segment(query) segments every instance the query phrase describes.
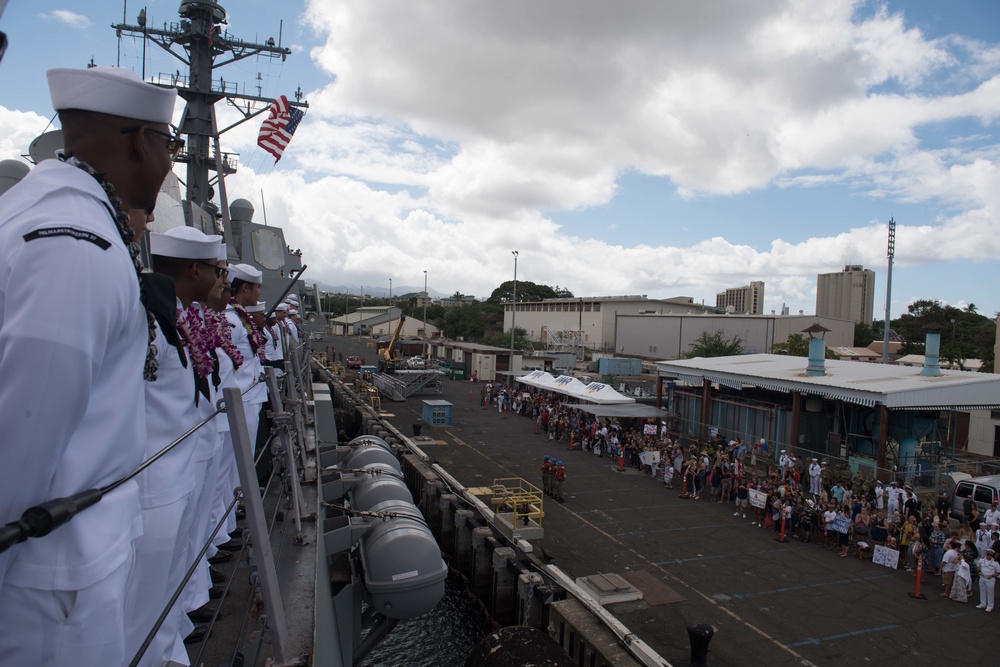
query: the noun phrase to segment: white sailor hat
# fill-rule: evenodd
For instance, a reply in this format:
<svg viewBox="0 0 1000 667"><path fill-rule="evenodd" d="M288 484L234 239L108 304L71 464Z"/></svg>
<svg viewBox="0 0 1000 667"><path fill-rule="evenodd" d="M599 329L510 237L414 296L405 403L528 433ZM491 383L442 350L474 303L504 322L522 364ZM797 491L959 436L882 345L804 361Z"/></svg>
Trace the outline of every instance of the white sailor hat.
<svg viewBox="0 0 1000 667"><path fill-rule="evenodd" d="M787 450L784 449L780 450L780 453L786 453L786 451Z"/></svg>
<svg viewBox="0 0 1000 667"><path fill-rule="evenodd" d="M52 103L55 110L76 109L107 114L154 123L169 124L172 120L177 93L176 89L159 87L146 83L130 69L98 66L86 69L60 68L48 69L47 75Z"/></svg>
<svg viewBox="0 0 1000 667"><path fill-rule="evenodd" d="M298 316L299 312L296 308L291 308L289 311L289 315L292 316Z"/></svg>
<svg viewBox="0 0 1000 667"><path fill-rule="evenodd" d="M288 311L290 308L288 304L286 303L281 303L274 309L277 311Z"/></svg>
<svg viewBox="0 0 1000 667"><path fill-rule="evenodd" d="M207 235L193 227L179 226L162 233L150 232L150 248L153 255L176 258L198 260L217 260L222 242L222 237L218 235Z"/></svg>
<svg viewBox="0 0 1000 667"><path fill-rule="evenodd" d="M261 313L265 312L266 308L266 302L259 301L255 304L246 307L247 312L251 313L255 313L257 312Z"/></svg>
<svg viewBox="0 0 1000 667"><path fill-rule="evenodd" d="M224 262L227 261L228 257L226 245L223 242L220 246L218 255L216 260Z"/></svg>
<svg viewBox="0 0 1000 667"><path fill-rule="evenodd" d="M815 461L819 460L818 459L814 457L810 459L815 462Z"/></svg>
<svg viewBox="0 0 1000 667"><path fill-rule="evenodd" d="M229 265L229 273L230 279L238 279L247 283L258 284L262 284L262 272L258 269L248 264Z"/></svg>
<svg viewBox="0 0 1000 667"><path fill-rule="evenodd" d="M286 299L290 301L298 302L299 298L298 294L294 293L291 293L287 295Z"/></svg>

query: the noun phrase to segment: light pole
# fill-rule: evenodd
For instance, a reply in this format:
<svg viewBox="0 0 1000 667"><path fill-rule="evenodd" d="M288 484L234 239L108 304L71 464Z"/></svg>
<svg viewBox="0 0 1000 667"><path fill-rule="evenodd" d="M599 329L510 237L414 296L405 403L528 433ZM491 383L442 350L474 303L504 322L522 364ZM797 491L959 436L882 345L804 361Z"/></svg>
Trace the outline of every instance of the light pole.
<svg viewBox="0 0 1000 667"><path fill-rule="evenodd" d="M389 278L389 304L391 307L392 301L392 278Z"/></svg>
<svg viewBox="0 0 1000 667"><path fill-rule="evenodd" d="M510 385L513 389L514 383L514 350L515 328L517 285L517 267L518 251L514 250L512 254L514 258L514 272L513 293L511 307L511 335L509 372L510 370Z"/></svg>
<svg viewBox="0 0 1000 667"><path fill-rule="evenodd" d="M427 288L427 276L428 272L424 269L425 279L425 284L423 304L423 315L424 343L423 356L426 362L427 356L427 339L428 333L426 329L426 316L428 295Z"/></svg>

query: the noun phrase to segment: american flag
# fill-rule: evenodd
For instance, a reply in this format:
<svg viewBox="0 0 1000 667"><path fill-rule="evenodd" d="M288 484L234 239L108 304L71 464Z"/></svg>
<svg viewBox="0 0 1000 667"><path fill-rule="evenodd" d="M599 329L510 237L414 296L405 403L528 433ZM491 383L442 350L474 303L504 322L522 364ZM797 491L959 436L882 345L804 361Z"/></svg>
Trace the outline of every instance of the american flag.
<svg viewBox="0 0 1000 667"><path fill-rule="evenodd" d="M280 159L304 115L302 111L289 105L287 97L283 95L273 101L269 109L268 117L262 125L258 135L258 145L276 158L276 162Z"/></svg>

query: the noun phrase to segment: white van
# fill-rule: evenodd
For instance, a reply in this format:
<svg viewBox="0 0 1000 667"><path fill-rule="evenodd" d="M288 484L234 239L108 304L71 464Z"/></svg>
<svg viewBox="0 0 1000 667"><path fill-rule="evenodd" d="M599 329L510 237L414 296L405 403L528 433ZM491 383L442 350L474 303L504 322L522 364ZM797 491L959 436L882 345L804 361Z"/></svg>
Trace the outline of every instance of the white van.
<svg viewBox="0 0 1000 667"><path fill-rule="evenodd" d="M963 505L966 498L971 498L978 505L981 517L990 508L995 500L1000 500L1000 475L987 476L965 479L958 482L952 494L952 500L949 515L953 518L963 521Z"/></svg>

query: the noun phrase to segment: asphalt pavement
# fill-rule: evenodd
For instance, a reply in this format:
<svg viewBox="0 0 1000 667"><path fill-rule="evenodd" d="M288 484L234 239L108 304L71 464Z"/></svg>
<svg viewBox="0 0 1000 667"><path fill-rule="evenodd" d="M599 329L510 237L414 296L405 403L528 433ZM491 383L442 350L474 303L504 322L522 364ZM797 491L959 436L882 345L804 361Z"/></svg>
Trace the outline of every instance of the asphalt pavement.
<svg viewBox="0 0 1000 667"><path fill-rule="evenodd" d="M654 606L641 601L608 606L617 618L673 664L684 664L690 653L685 627L690 623L709 623L717 629L711 644L710 665L747 665L920 664L956 660L973 665L1000 665L1000 643L995 638L1000 627L1000 607L991 615L977 609L978 589L965 605L940 597L940 578L925 577L926 600L911 599L915 580L901 568L894 570L852 557L843 559L813 543L777 542L775 532L750 525L751 520L733 516L733 505L679 498L679 489L669 490L655 479L633 470L618 472L615 462L547 440L535 431L535 420L479 406L481 383L445 380L442 396L412 397L403 402L382 403L388 419L406 434L420 417L423 398L445 399L453 404L453 425L422 428L437 443L420 445L466 487L486 486L499 477L522 477L539 486L542 455L559 457L567 467L566 503L545 502L544 539L534 543L572 577L645 571L684 599ZM363 338L335 337L326 342L339 352L376 357Z"/></svg>

